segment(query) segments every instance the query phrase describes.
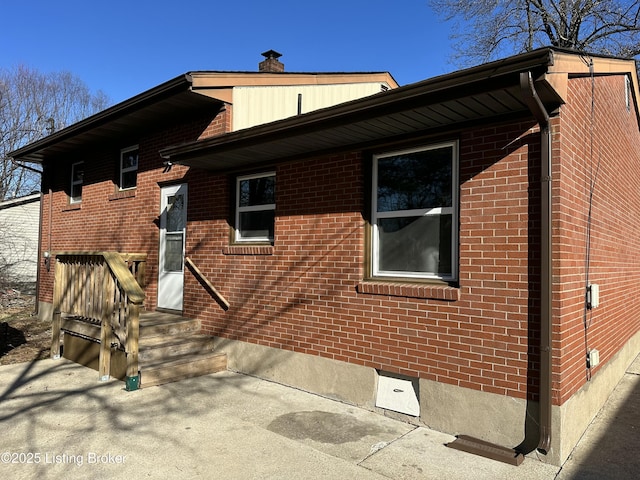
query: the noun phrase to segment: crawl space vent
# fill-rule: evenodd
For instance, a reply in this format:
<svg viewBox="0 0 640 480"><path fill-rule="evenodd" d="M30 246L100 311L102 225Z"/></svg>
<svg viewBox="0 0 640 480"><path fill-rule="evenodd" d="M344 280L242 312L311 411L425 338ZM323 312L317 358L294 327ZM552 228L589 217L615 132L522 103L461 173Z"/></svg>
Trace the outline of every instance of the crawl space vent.
<svg viewBox="0 0 640 480"><path fill-rule="evenodd" d="M411 380L392 376L380 372L378 379L378 385L376 399L376 407L378 407L418 417L420 414L420 408L418 398L414 384Z"/></svg>

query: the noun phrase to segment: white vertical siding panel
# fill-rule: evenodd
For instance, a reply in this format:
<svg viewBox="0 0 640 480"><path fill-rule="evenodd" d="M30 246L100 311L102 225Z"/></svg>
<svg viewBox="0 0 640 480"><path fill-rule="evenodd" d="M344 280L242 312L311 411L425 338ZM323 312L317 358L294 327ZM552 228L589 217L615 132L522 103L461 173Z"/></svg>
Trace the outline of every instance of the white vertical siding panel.
<svg viewBox="0 0 640 480"><path fill-rule="evenodd" d="M381 92L381 85L378 81L373 83L326 85L274 86L242 87L234 87L233 100L233 130L238 130L296 115L298 111L298 95L302 94L302 113L305 113Z"/></svg>
<svg viewBox="0 0 640 480"><path fill-rule="evenodd" d="M14 282L35 284L37 269L37 256L40 204L39 195L24 200L8 201L0 203L0 272L4 278Z"/></svg>

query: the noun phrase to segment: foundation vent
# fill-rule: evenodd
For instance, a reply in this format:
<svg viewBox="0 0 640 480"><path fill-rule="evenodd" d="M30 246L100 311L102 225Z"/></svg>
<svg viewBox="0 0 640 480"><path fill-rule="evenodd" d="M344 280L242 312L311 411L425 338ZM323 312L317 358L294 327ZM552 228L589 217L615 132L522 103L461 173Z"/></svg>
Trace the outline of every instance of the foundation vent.
<svg viewBox="0 0 640 480"><path fill-rule="evenodd" d="M418 386L417 379L412 379L408 377L403 377L383 372L379 372L376 400L376 407L382 408L417 417L420 415L420 407L418 399Z"/></svg>

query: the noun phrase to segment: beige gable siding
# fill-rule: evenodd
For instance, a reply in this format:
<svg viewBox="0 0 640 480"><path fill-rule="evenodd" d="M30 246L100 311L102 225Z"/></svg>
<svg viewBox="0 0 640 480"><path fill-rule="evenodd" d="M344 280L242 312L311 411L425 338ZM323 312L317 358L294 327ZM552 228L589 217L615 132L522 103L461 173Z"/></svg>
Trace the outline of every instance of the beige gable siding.
<svg viewBox="0 0 640 480"><path fill-rule="evenodd" d="M301 94L301 113L305 113L378 93L390 86L385 83L375 82L368 83L324 85L265 86L235 87L233 95L233 131L293 116L298 113L298 99Z"/></svg>
<svg viewBox="0 0 640 480"><path fill-rule="evenodd" d="M8 281L10 285L19 284L29 284L34 285L36 281L37 266L38 230L40 203L40 196L39 194L15 200L11 200L0 203L0 283Z"/></svg>

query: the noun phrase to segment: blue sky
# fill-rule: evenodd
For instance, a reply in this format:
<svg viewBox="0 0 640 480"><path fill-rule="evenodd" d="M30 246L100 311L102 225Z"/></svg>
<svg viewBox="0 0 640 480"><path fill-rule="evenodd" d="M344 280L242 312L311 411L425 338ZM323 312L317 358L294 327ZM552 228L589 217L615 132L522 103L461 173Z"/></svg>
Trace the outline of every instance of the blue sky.
<svg viewBox="0 0 640 480"><path fill-rule="evenodd" d="M188 71L205 70L257 71L257 65L264 58L259 54L270 49L280 52L286 71L389 71L401 85L449 72L456 68L450 62L449 24L442 23L427 6L426 0L403 0L396 2L385 0L208 0L173 1L159 0L112 0L95 2L86 0L30 1L0 0L3 22L0 31L0 67L5 68L23 64L44 73L65 70L74 74L84 81L92 91L103 90L115 104Z"/></svg>

